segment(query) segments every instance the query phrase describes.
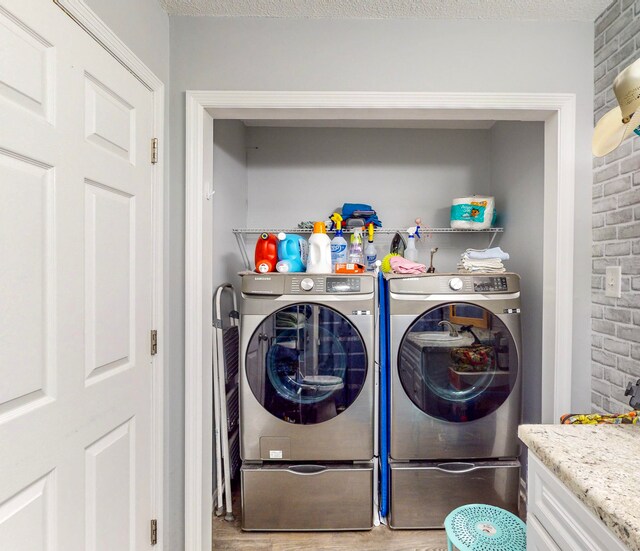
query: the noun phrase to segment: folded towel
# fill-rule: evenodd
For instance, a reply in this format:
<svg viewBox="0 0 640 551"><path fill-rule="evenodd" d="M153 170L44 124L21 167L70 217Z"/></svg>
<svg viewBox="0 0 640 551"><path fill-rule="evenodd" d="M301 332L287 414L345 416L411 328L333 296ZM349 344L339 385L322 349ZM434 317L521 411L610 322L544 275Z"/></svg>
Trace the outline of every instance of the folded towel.
<svg viewBox="0 0 640 551"><path fill-rule="evenodd" d="M500 258L491 258L475 259L469 258L468 251L463 254L459 263L458 264L458 270L463 272L474 273L478 273L482 272L487 273L504 273L506 270Z"/></svg>
<svg viewBox="0 0 640 551"><path fill-rule="evenodd" d="M388 260L391 266L394 273L405 274L415 274L426 273L427 267L423 264L416 263L400 256L393 256Z"/></svg>
<svg viewBox="0 0 640 551"><path fill-rule="evenodd" d="M488 249L467 249L463 255L470 259L483 259L498 258L501 260L509 260L509 254L505 252L499 247L495 247Z"/></svg>
<svg viewBox="0 0 640 551"><path fill-rule="evenodd" d="M478 267L499 268L504 266L501 260L497 258L493 258L480 260L474 260L463 257L460 263L464 265L474 266Z"/></svg>
<svg viewBox="0 0 640 551"><path fill-rule="evenodd" d="M505 267L497 268L475 267L467 267L458 265L458 271L462 273L505 273L506 271Z"/></svg>

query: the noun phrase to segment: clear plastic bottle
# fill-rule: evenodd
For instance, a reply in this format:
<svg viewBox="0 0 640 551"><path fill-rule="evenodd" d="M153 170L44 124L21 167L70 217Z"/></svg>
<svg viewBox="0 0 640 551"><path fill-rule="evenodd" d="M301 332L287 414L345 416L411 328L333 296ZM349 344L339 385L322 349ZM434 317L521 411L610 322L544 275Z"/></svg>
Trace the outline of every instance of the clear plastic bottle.
<svg viewBox="0 0 640 551"><path fill-rule="evenodd" d="M374 229L373 224L369 224L368 231L368 241L364 251L365 258L367 271L374 271L376 267L377 251L373 241Z"/></svg>
<svg viewBox="0 0 640 551"><path fill-rule="evenodd" d="M362 238L362 228L356 227L350 239L350 244L348 258L348 263L355 263L359 264L364 265L363 241Z"/></svg>
<svg viewBox="0 0 640 551"><path fill-rule="evenodd" d="M346 263L348 254L347 250L348 246L347 241L344 239L342 230L339 222L337 222L338 226L334 237L331 241L331 258L333 271L335 271L335 265L338 263Z"/></svg>

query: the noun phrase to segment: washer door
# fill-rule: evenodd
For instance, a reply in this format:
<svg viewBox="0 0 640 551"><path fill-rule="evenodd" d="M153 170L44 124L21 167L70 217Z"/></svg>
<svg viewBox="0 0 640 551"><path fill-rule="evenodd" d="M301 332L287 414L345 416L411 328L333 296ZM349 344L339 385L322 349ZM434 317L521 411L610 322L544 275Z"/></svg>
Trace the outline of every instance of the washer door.
<svg viewBox="0 0 640 551"><path fill-rule="evenodd" d="M399 377L404 390L415 405L428 415L444 421L455 422L467 422L482 418L492 413L502 405L514 389L519 369L518 353L511 333L499 317L479 305L463 303L447 303L428 311L411 325L405 334L399 348L398 363Z"/></svg>
<svg viewBox="0 0 640 551"><path fill-rule="evenodd" d="M246 356L246 375L253 394L265 409L278 418L291 423L302 424L314 424L329 420L346 410L356 399L363 387L367 372L368 360L363 339L352 323L340 313L328 307L310 303L301 303L284 308L271 315L260 324L250 339Z"/></svg>

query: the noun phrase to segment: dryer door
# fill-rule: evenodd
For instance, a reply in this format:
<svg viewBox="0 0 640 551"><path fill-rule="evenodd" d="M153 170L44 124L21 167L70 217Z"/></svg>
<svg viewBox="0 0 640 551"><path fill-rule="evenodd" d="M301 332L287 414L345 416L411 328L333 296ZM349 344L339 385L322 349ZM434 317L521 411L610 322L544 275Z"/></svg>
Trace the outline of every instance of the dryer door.
<svg viewBox="0 0 640 551"><path fill-rule="evenodd" d="M340 313L326 306L310 303L300 303L281 309L264 320L252 335L246 357L246 374L249 385L254 395L264 408L277 418L296 424L314 424L332 419L347 409L356 399L363 387L367 373L368 360L363 338L353 324Z"/></svg>
<svg viewBox="0 0 640 551"><path fill-rule="evenodd" d="M518 352L512 334L500 318L479 305L463 303L448 303L429 310L412 324L405 334L399 348L398 363L398 375L404 390L415 405L428 415L440 420L459 423L471 421L485 417L499 408L515 389L519 366Z"/></svg>

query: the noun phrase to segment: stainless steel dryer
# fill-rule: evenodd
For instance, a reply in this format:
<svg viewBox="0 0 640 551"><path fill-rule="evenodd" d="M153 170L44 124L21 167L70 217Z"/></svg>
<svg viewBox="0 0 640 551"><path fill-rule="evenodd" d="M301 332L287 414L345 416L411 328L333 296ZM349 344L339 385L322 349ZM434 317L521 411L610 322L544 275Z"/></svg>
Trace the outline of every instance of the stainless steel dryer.
<svg viewBox="0 0 640 551"><path fill-rule="evenodd" d="M372 275L263 274L247 273L242 276L241 349L241 431L243 530L314 530L369 529L372 525L375 379L374 360L376 329L376 280Z"/></svg>
<svg viewBox="0 0 640 551"><path fill-rule="evenodd" d="M493 275L440 274L415 277L393 276L388 277L390 322L391 394L390 419L391 494L390 525L395 528L440 528L446 515L457 506L473 502L489 503L517 512L519 474L517 429L521 410L521 377L520 280L515 273Z"/></svg>

